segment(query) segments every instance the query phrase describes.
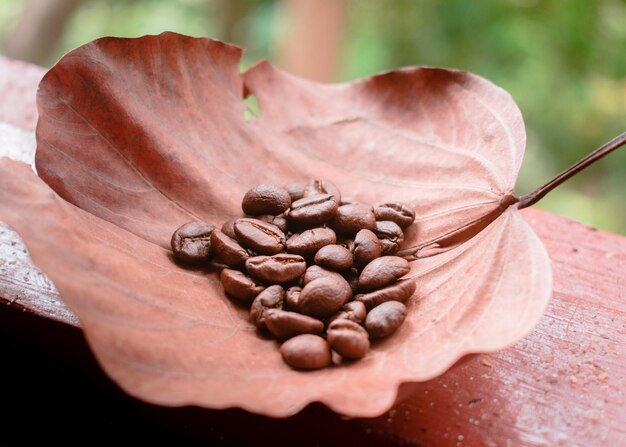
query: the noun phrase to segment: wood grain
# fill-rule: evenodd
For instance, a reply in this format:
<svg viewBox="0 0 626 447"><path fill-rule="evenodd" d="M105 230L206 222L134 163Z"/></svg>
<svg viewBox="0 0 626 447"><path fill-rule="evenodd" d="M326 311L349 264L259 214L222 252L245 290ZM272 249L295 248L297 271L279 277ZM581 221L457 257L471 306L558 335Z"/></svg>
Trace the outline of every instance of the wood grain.
<svg viewBox="0 0 626 447"><path fill-rule="evenodd" d="M626 374L626 238L597 230L546 212L526 210L524 216L546 245L554 267L554 296L540 323L530 334L510 348L496 353L467 356L438 378L424 383L402 385L399 394L399 402L389 413L374 419L345 421L332 417L331 430L321 438L328 445L335 445L341 437L333 435L344 426L353 434L356 426L363 434L371 434L395 444L435 446L580 446L623 445L626 435L626 417L624 388ZM0 231L0 313L14 312L8 308L21 308L45 318L63 322L71 330L80 323L63 304L50 281L29 260L22 243L14 232L2 224ZM34 126L32 92L24 83L24 107L16 107L8 122L31 132ZM0 59L0 72L15 78L31 79L30 89L36 84L35 67ZM221 414L228 414L233 421L265 420L263 418L241 412L205 411L206 426L221 424ZM290 423L304 426L319 419L314 411L308 409ZM1 78L0 91L16 84ZM7 150L5 144L0 144L0 154ZM52 344L54 340L41 341Z"/></svg>
<svg viewBox="0 0 626 447"><path fill-rule="evenodd" d="M626 238L597 230L546 212L528 210L524 215L545 244L553 262L555 286L553 299L538 326L526 337L510 348L491 354L468 356L439 378L425 383L404 386L403 392L407 397L385 416L366 423L368 427L409 444L445 446L538 446L581 446L622 445L626 437L624 394L626 369Z"/></svg>
<svg viewBox="0 0 626 447"><path fill-rule="evenodd" d="M34 130L37 121L36 100L37 85L45 72L43 68L25 62L13 60L0 55L0 91L1 95L0 104L0 122L4 122L9 123L24 129Z"/></svg>

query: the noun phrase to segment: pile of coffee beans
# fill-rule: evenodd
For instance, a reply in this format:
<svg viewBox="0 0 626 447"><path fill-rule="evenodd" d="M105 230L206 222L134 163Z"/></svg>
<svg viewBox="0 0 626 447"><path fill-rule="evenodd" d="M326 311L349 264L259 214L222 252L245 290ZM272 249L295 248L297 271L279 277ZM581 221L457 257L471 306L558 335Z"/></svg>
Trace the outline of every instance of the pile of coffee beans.
<svg viewBox="0 0 626 447"><path fill-rule="evenodd" d="M250 321L260 330L273 335L281 344L280 351L285 362L295 369L309 370L323 368L333 363L333 351L344 360L356 360L365 356L370 348L370 340L389 336L403 323L407 311L405 303L415 291L416 285L413 279L400 279L410 271L408 260L395 255L404 240L403 229L412 224L415 218L414 212L406 205L399 203L386 203L376 207L341 198L338 188L328 181L312 180L305 184L291 184L285 188L270 184L259 185L247 192L242 200L242 209L246 216L225 222L220 229L203 222L190 222L177 229L171 239L173 254L177 261L187 264L200 264L219 269L221 282L228 297L250 308Z"/></svg>

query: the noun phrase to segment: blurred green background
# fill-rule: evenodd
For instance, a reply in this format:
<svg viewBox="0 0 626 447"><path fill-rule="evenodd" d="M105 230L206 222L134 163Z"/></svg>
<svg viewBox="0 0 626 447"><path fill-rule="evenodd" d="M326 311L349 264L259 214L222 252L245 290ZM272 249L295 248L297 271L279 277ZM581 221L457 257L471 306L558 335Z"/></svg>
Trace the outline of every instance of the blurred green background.
<svg viewBox="0 0 626 447"><path fill-rule="evenodd" d="M529 192L606 141L626 130L626 0L510 0L506 1L428 0L415 1L337 0L332 8L340 11L340 36L334 46L338 49L331 80L349 80L405 65L419 64L461 68L484 76L511 93L522 111L527 126L528 142L525 160L517 186L517 194ZM289 67L284 42L296 38L288 32L297 0L64 0L68 15L59 20L58 37L49 38L50 49L29 59L48 67L70 49L104 35L137 36L170 30L192 35L225 39L246 48L244 67L263 57ZM626 148L622 148L585 171L543 199L537 206L610 231L626 234ZM29 29L21 20L28 0L4 0L0 12L0 40L6 53L18 57L9 51L10 40L23 42L20 32ZM319 39L327 36L327 19L310 14L300 19L317 22ZM301 53L306 57L307 46L303 44ZM320 1L316 6L323 9L326 2Z"/></svg>

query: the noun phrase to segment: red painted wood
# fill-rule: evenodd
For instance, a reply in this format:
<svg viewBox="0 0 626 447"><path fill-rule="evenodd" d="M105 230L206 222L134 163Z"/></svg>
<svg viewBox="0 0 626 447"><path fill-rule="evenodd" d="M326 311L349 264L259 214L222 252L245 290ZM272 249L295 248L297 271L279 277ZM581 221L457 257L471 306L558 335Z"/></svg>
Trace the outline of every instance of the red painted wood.
<svg viewBox="0 0 626 447"><path fill-rule="evenodd" d="M553 262L554 274L554 296L543 318L531 333L512 347L496 353L467 356L440 377L425 383L404 385L400 390L399 403L388 413L376 419L346 421L317 406L310 406L298 416L276 422L238 410L215 411L194 410L193 417L202 420L201 428L212 427L212 431L196 434L201 439L215 439L216 432L242 442L256 440L256 432L242 433L236 428L244 424L281 430L289 423L292 441L298 432L311 434L310 425L324 426L327 430L316 433L316 442L325 445L345 445L370 439L391 444L430 446L626 446L626 410L624 391L626 380L626 238L594 229L546 212L527 210L523 214L546 245ZM30 263L17 236L5 226L0 226L0 299L2 316L10 319L14 308L22 308L46 318L28 319L36 334L40 322L55 319L67 325L67 332L79 323L62 304L52 284ZM34 88L42 71L38 68L0 59L0 118L24 129L34 129ZM169 410L165 412L169 421L174 414L189 416L189 409ZM25 96L4 93L16 85ZM40 341L52 349L55 339ZM20 102L7 105L7 97ZM32 145L24 144L24 151L32 150ZM156 425L164 422L154 415Z"/></svg>
<svg viewBox="0 0 626 447"><path fill-rule="evenodd" d="M56 320L72 326L79 326L78 319L63 303L52 281L33 264L22 241L16 233L4 223L0 222L0 303L5 303L13 307L19 307L46 318Z"/></svg>
<svg viewBox="0 0 626 447"><path fill-rule="evenodd" d="M469 356L459 362L443 376L428 382L404 387L408 398L383 417L367 422L366 426L389 437L411 444L441 446L611 446L626 445L626 411L624 386L626 379L626 238L597 230L546 212L529 210L524 214L546 246L553 262L554 276L554 295L546 312L536 328L527 336L512 347L497 353Z"/></svg>

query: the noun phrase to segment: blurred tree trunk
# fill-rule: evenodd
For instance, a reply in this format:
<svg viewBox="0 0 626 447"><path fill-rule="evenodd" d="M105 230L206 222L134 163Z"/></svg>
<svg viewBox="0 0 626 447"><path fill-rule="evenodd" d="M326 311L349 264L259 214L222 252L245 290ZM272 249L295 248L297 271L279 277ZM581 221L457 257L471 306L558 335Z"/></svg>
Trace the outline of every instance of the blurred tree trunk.
<svg viewBox="0 0 626 447"><path fill-rule="evenodd" d="M10 57L38 64L46 64L61 35L66 22L83 0L28 0L15 27L7 36L4 46L4 53Z"/></svg>
<svg viewBox="0 0 626 447"><path fill-rule="evenodd" d="M286 35L281 36L281 40L278 44L278 65L290 72L314 80L326 82L333 81L337 75L348 0L282 0L281 4L288 28Z"/></svg>

